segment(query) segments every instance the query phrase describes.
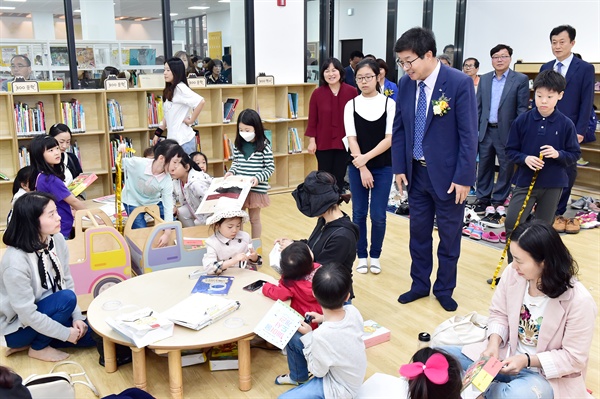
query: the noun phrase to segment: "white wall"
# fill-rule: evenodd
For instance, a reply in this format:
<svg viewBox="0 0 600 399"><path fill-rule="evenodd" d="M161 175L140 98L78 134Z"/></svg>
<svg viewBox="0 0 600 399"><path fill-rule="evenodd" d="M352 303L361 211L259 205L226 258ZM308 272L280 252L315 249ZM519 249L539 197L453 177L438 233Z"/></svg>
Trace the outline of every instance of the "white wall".
<svg viewBox="0 0 600 399"><path fill-rule="evenodd" d="M436 37L437 51L437 55L442 54L445 46L449 44L454 44L455 32L456 0L434 0L433 20L432 29ZM471 0L467 0L467 7L469 6Z"/></svg>
<svg viewBox="0 0 600 399"><path fill-rule="evenodd" d="M306 17L307 23L307 42L319 42L319 12L320 14L319 1L307 1L307 13Z"/></svg>
<svg viewBox="0 0 600 399"><path fill-rule="evenodd" d="M275 83L287 84L304 82L304 61L305 57L304 48L304 0L287 0L286 7L278 7L275 0L256 0L254 4L256 73L264 72L268 75L275 75Z"/></svg>
<svg viewBox="0 0 600 399"><path fill-rule="evenodd" d="M581 54L584 60L600 62L600 0L573 0L556 2L544 0L468 0L466 20L464 58L475 57L480 61L480 75L492 70L489 50L499 43L510 45L514 51L512 59L513 63L520 59L526 62L543 62L553 60L550 44L549 34L553 27L568 23L577 29L576 44L573 51Z"/></svg>
<svg viewBox="0 0 600 399"><path fill-rule="evenodd" d="M406 31L417 26L422 26L423 14L423 0L398 0L397 26L396 33L396 40Z"/></svg>
<svg viewBox="0 0 600 399"><path fill-rule="evenodd" d="M162 22L159 20L153 20L149 21L138 22L132 21L116 21L115 24L116 39L120 41L155 40L163 40L162 29Z"/></svg>
<svg viewBox="0 0 600 399"><path fill-rule="evenodd" d="M365 54L372 54L379 58L385 59L386 54L394 49L386 49L387 9L387 0L335 0L334 29L334 45L333 51L334 57L339 59L341 52L341 40L354 39L363 39L363 47L362 52ZM354 8L354 14L349 17L347 12L349 8ZM345 66L349 60L341 60Z"/></svg>
<svg viewBox="0 0 600 399"><path fill-rule="evenodd" d="M207 33L221 31L222 43L222 47L231 46L231 28L230 11L222 11L224 12L213 13L207 14ZM221 55L224 53L221 49Z"/></svg>

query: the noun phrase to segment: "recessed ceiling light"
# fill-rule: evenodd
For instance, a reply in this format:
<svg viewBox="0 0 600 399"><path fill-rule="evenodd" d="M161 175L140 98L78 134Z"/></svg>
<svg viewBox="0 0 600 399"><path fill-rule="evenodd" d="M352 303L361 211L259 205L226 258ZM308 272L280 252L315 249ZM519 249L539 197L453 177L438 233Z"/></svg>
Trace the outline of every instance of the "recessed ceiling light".
<svg viewBox="0 0 600 399"><path fill-rule="evenodd" d="M14 10L15 8L16 7L4 6L0 6L0 9L3 10Z"/></svg>
<svg viewBox="0 0 600 399"><path fill-rule="evenodd" d="M205 10L211 8L207 6L192 6L187 8L190 10Z"/></svg>
<svg viewBox="0 0 600 399"><path fill-rule="evenodd" d="M179 14L177 13L170 13L170 16L176 16ZM160 13L159 16L161 16L164 14Z"/></svg>

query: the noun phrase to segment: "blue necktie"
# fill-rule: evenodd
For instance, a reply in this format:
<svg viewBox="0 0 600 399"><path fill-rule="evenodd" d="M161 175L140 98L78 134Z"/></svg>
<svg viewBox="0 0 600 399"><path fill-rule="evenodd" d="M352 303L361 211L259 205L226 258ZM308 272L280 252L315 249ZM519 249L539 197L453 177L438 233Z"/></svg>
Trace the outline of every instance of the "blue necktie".
<svg viewBox="0 0 600 399"><path fill-rule="evenodd" d="M557 69L556 70L558 73L562 75L562 68L563 64L560 62L559 61L556 65Z"/></svg>
<svg viewBox="0 0 600 399"><path fill-rule="evenodd" d="M425 131L426 117L427 100L425 92L425 84L422 80L419 84L419 97L418 99L415 117L414 142L413 145L413 155L414 159L423 159L424 157L422 143Z"/></svg>

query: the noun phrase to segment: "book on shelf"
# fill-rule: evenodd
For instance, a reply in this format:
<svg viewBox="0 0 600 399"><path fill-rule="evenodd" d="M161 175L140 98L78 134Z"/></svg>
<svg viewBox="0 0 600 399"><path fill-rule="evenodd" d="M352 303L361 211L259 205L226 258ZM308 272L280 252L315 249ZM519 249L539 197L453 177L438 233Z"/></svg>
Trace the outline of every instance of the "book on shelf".
<svg viewBox="0 0 600 399"><path fill-rule="evenodd" d="M8 181L11 179L4 173L0 172L0 180Z"/></svg>
<svg viewBox="0 0 600 399"><path fill-rule="evenodd" d="M271 130L267 129L265 129L264 132L265 136L267 139L270 146L273 147L272 132Z"/></svg>
<svg viewBox="0 0 600 399"><path fill-rule="evenodd" d="M83 169L83 164L81 156L80 149L78 145L77 140L74 140L71 144L71 146L66 150L69 152L74 154L77 158L79 162Z"/></svg>
<svg viewBox="0 0 600 399"><path fill-rule="evenodd" d="M81 174L76 177L67 187L75 197L79 195L97 179L97 175L93 173L89 174Z"/></svg>
<svg viewBox="0 0 600 399"><path fill-rule="evenodd" d="M288 152L289 154L296 153L301 153L302 151L302 145L299 134L297 128L291 127L289 128L288 129Z"/></svg>
<svg viewBox="0 0 600 399"><path fill-rule="evenodd" d="M233 144L226 134L223 134L223 144L224 156L224 160L229 160L233 159Z"/></svg>
<svg viewBox="0 0 600 399"><path fill-rule="evenodd" d="M489 386L501 369L503 365L499 360L492 356L483 356L483 355L468 368L463 377L461 391L463 391L472 384L479 391L484 392Z"/></svg>
<svg viewBox="0 0 600 399"><path fill-rule="evenodd" d="M372 320L365 320L364 323L364 331L362 337L366 348L368 348L381 343L389 341L391 337L391 331Z"/></svg>
<svg viewBox="0 0 600 399"><path fill-rule="evenodd" d="M213 178L209 187L206 191L204 198L195 212L197 214L212 214L218 209L224 209L241 210L251 188L251 181L252 177L248 176L234 175L226 178Z"/></svg>
<svg viewBox="0 0 600 399"><path fill-rule="evenodd" d="M211 371L230 370L235 370L239 369L238 351L238 347L237 342L232 342L234 343L225 344L213 347L211 350L209 358L209 367Z"/></svg>
<svg viewBox="0 0 600 399"><path fill-rule="evenodd" d="M298 329L305 318L281 300L277 300L266 314L257 325L254 330L256 334L280 349L284 348Z"/></svg>
<svg viewBox="0 0 600 399"><path fill-rule="evenodd" d="M239 102L239 100L235 98L227 98L227 99L223 104L223 122L226 123L230 123L233 118L235 111L236 108Z"/></svg>
<svg viewBox="0 0 600 399"><path fill-rule="evenodd" d="M196 149L196 151L200 152L202 151L201 142L200 133L197 131L195 131ZM151 147L153 146L151 145L150 145Z"/></svg>
<svg viewBox="0 0 600 399"><path fill-rule="evenodd" d="M184 299L170 308L163 312L164 316L176 324L195 330L199 330L206 327L228 315L238 309L241 304L237 301L224 297L211 295L200 293L193 293Z"/></svg>
<svg viewBox="0 0 600 399"><path fill-rule="evenodd" d="M185 367L193 365L205 363L208 359L206 354L203 349L189 349L187 350L181 350L181 366ZM168 353L161 353L156 355L164 358L168 358Z"/></svg>
<svg viewBox="0 0 600 399"><path fill-rule="evenodd" d="M155 312L150 308L146 307L136 311L111 317L105 319L106 323L112 328L126 337L131 341L139 348L149 345L173 335L174 323L169 320L163 315Z"/></svg>
<svg viewBox="0 0 600 399"><path fill-rule="evenodd" d="M149 93L147 96L147 103L148 125L149 128L157 128L164 118L163 101L162 96Z"/></svg>
<svg viewBox="0 0 600 399"><path fill-rule="evenodd" d="M195 285L192 290L192 294L198 293L202 293L212 295L226 295L228 294L234 279L234 276L228 276L222 275L218 276L212 275L201 275L198 279Z"/></svg>
<svg viewBox="0 0 600 399"><path fill-rule="evenodd" d="M298 116L298 93L295 93L292 92L288 93L288 118L291 119L296 119Z"/></svg>
<svg viewBox="0 0 600 399"><path fill-rule="evenodd" d="M107 102L108 116L108 120L109 130L113 132L120 131L124 130L124 123L122 109L120 104L114 99L108 99Z"/></svg>
<svg viewBox="0 0 600 399"><path fill-rule="evenodd" d="M18 158L19 156L19 168L23 168L23 167L31 165L30 156L28 149L26 146L20 146L19 149Z"/></svg>
<svg viewBox="0 0 600 399"><path fill-rule="evenodd" d="M118 135L115 135L113 139L110 140L109 151L111 166L113 170L115 169L116 159L117 159L118 149L121 144L125 144L127 148L133 149L133 141L129 138ZM134 155L130 152L126 152L122 157L131 157Z"/></svg>
<svg viewBox="0 0 600 399"><path fill-rule="evenodd" d="M44 106L42 101L38 101L35 107L30 107L27 103L17 102L14 105L14 119L18 137L23 137L46 134L46 130Z"/></svg>
<svg viewBox="0 0 600 399"><path fill-rule="evenodd" d="M72 133L82 133L86 131L85 122L85 114L83 105L76 99L72 99L68 101L64 101L60 102L62 123L66 124L70 129Z"/></svg>

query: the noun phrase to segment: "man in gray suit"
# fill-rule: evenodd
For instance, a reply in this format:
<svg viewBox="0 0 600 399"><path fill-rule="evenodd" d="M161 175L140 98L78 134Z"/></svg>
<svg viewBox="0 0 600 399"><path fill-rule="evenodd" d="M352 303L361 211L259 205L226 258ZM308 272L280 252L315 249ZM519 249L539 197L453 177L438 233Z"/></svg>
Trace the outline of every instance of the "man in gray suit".
<svg viewBox="0 0 600 399"><path fill-rule="evenodd" d="M527 111L529 98L528 76L510 69L511 58L513 51L511 47L503 44L499 44L491 49L490 53L494 70L481 77L476 96L478 106L479 128L479 167L477 177L477 199L474 210L479 214L487 214L482 221L492 227L503 227L502 217L505 213L503 205L510 191L510 183L513 172L513 165L506 159L505 148L511 124L517 116ZM496 155L498 159L499 171L497 180L494 185Z"/></svg>

